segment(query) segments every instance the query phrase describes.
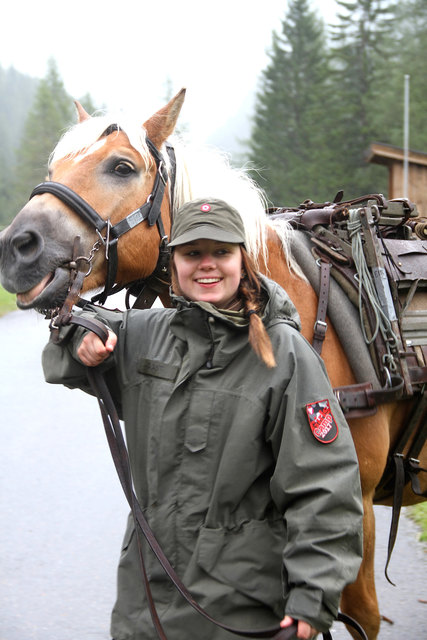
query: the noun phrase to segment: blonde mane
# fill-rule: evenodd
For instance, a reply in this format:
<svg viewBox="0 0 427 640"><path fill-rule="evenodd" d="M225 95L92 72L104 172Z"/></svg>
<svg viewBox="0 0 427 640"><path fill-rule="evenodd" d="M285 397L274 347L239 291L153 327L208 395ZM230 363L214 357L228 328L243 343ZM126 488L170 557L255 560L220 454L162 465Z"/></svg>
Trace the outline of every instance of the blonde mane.
<svg viewBox="0 0 427 640"><path fill-rule="evenodd" d="M184 203L196 198L208 198L213 197L223 199L236 208L242 218L246 233L246 247L256 264L263 258L268 263L267 239L268 227L273 228L280 238L283 245L284 255L290 268L298 270L293 263L289 247L290 237L288 225L270 222L266 214L267 202L264 193L250 177L247 170L234 168L231 164L228 155L213 147L188 145L179 138L174 136L167 141L173 146L176 157L176 169L174 193L173 211L177 211ZM90 151L91 146L95 144L112 125L126 134L132 147L140 154L147 168L153 161L146 143L146 132L143 127L125 119L123 115L116 117L111 114L93 116L73 126L64 134L51 154L49 161L50 165L62 158L69 157ZM170 174L170 160L165 148L161 148L162 153Z"/></svg>
<svg viewBox="0 0 427 640"><path fill-rule="evenodd" d="M121 115L116 117L112 114L94 116L74 125L67 130L60 139L51 154L49 160L49 165L65 157L72 157L88 151L103 135L109 128L113 126L117 127L117 134L120 130L126 133L132 147L140 154L144 161L147 168L149 167L152 161L146 142L146 133L144 129L141 125L137 125L131 120L127 120L125 116Z"/></svg>

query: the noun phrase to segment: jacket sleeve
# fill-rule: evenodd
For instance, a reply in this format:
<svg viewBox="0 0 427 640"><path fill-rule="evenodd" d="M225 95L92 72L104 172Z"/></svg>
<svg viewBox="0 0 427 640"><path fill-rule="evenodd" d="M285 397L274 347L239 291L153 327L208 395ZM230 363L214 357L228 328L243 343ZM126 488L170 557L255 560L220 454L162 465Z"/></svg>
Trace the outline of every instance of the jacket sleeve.
<svg viewBox="0 0 427 640"><path fill-rule="evenodd" d="M42 353L42 365L45 379L48 383L61 384L71 389L78 388L88 393L92 393L86 374L87 368L79 359L77 353L80 344L88 330L73 324L60 328L57 341L49 340ZM75 314L99 320L118 335L123 318L123 313L94 308L89 305L84 311L76 310ZM115 367L118 349L118 344L115 350L98 368L106 375L108 384L116 402L119 398L118 385L115 374Z"/></svg>
<svg viewBox="0 0 427 640"><path fill-rule="evenodd" d="M276 459L275 470L271 480L272 497L284 518L287 535L283 555L283 567L286 614L308 622L320 631L327 631L337 614L342 589L356 579L362 556L362 502L357 458L349 429L334 395L322 362L308 343L298 333L291 330L291 337L282 356L285 360L284 386L273 394L267 434ZM313 403L328 400L332 415L338 428L338 436L328 444L317 440L311 429L307 411Z"/></svg>

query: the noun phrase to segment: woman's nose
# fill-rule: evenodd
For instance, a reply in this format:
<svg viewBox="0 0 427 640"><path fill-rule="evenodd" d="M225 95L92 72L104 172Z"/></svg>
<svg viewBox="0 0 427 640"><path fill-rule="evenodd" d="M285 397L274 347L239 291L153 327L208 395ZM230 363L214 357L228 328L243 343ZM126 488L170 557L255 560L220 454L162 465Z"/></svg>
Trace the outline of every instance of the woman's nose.
<svg viewBox="0 0 427 640"><path fill-rule="evenodd" d="M199 266L202 268L214 268L215 266L215 262L214 257L210 254L206 253L208 254L204 254L200 257Z"/></svg>

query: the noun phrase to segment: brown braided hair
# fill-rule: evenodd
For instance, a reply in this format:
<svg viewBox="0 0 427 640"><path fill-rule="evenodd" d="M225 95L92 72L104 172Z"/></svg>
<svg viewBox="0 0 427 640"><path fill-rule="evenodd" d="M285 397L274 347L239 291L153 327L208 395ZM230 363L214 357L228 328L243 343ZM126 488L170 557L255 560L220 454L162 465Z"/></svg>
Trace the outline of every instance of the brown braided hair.
<svg viewBox="0 0 427 640"><path fill-rule="evenodd" d="M261 287L261 283L253 261L243 246L241 246L243 276L239 286L238 294L243 304L245 313L249 321L249 342L251 346L260 359L270 368L276 367L276 363L270 339L260 315L263 312L264 304Z"/></svg>
<svg viewBox="0 0 427 640"><path fill-rule="evenodd" d="M242 276L237 294L237 299L240 303L249 322L249 342L252 348L260 359L270 368L276 367L276 363L270 339L260 316L263 312L264 304L260 280L256 269L253 260L242 245L240 247L242 259ZM172 251L171 260L171 283L172 291L177 295L183 295L179 285L177 274Z"/></svg>

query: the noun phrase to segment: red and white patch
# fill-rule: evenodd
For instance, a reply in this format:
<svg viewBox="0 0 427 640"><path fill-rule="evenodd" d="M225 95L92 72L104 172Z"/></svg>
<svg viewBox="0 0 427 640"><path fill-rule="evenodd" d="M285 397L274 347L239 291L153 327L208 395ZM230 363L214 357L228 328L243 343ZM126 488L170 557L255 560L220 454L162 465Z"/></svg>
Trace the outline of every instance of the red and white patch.
<svg viewBox="0 0 427 640"><path fill-rule="evenodd" d="M202 212L209 212L211 210L211 206L207 203L204 203L200 208Z"/></svg>
<svg viewBox="0 0 427 640"><path fill-rule="evenodd" d="M306 405L306 410L310 427L315 438L320 442L327 444L332 442L338 437L338 427L331 410L328 399L312 403Z"/></svg>

